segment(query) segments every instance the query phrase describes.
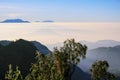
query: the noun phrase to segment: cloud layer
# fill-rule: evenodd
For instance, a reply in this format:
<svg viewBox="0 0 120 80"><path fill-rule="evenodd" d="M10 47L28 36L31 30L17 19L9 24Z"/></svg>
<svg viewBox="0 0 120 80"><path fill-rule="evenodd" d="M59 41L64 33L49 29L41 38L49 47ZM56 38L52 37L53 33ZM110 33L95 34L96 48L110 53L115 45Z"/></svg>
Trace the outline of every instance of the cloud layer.
<svg viewBox="0 0 120 80"><path fill-rule="evenodd" d="M12 23L6 24L0 24L0 39L2 40L6 39L7 40L13 40L17 39L22 38L30 40L37 40L41 42L46 44L50 44L60 42L62 42L68 38L74 38L78 41L82 40L93 41L101 40L105 39L109 39L116 40L120 41L120 36L119 38L120 30L119 32L120 28L120 23L59 23L53 22L55 23L33 23L17 24L10 24Z"/></svg>

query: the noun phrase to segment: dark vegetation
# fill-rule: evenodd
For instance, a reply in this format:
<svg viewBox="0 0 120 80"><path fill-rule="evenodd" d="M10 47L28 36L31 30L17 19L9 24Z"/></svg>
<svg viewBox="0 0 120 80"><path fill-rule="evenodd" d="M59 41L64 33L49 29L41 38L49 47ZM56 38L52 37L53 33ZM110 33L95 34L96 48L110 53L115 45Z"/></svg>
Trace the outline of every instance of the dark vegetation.
<svg viewBox="0 0 120 80"><path fill-rule="evenodd" d="M51 54L42 54L35 50L38 50L31 42L21 39L14 42L12 42L8 45L6 46L0 45L0 78L4 80L4 79L9 80L77 80L73 78L73 75L78 76L76 75L80 74L78 70L80 70L77 66L79 62L80 64L81 59L85 59L86 55L87 48L86 46L76 42L75 41L74 39L68 40L65 41L63 47L59 48L61 49L54 48L54 49L51 56ZM114 75L107 71L109 67L109 65L107 61L98 61L93 64L90 70L91 71L91 75L93 80L116 80ZM87 79L87 77L83 79L76 79L79 80L91 80L89 74ZM9 69L8 67L9 64ZM78 72L75 71L77 70ZM83 76L82 74L81 77ZM80 72L82 72L81 70Z"/></svg>
<svg viewBox="0 0 120 80"><path fill-rule="evenodd" d="M36 61L34 57L35 57L35 54L34 53L36 52L37 48L30 42L20 39L20 40L15 41L17 42L11 42L9 45L5 46L0 45L0 78L3 78L5 73L8 68L8 65L11 64L12 64L14 70L16 65L20 67L18 68L22 71L22 75L25 76L26 76L29 71L29 70L31 63L35 62Z"/></svg>
<svg viewBox="0 0 120 80"><path fill-rule="evenodd" d="M90 69L92 77L92 80L115 80L115 76L109 72L108 71L109 65L107 61L96 61L92 66L92 68Z"/></svg>

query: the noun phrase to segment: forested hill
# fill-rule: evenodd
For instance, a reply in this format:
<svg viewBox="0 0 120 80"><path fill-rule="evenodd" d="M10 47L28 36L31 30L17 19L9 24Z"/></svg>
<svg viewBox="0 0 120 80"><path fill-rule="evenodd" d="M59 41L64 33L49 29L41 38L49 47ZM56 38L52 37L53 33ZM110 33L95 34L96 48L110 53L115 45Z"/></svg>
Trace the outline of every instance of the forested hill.
<svg viewBox="0 0 120 80"><path fill-rule="evenodd" d="M19 66L20 70L21 70L22 74L26 75L29 71L29 69L31 65L31 63L34 63L36 59L35 58L36 55L35 54L36 50L38 50L34 44L32 42L21 39L18 40L14 42L15 41L13 41L9 43L9 44L5 46L1 44L0 45L0 79L4 77L4 75L8 68L8 65L11 64L12 64L14 68L16 65ZM46 49L48 48L43 48ZM44 45L43 47L45 47Z"/></svg>

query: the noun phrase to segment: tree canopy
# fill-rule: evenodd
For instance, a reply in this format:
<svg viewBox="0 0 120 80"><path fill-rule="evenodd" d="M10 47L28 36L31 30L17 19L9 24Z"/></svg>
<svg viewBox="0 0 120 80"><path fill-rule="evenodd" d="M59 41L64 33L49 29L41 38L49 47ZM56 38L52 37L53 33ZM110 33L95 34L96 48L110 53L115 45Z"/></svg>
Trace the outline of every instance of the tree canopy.
<svg viewBox="0 0 120 80"><path fill-rule="evenodd" d="M72 80L72 76L74 73L76 69L78 63L80 63L80 60L86 58L86 56L87 46L85 45L80 44L79 42L75 42L75 40L73 39L68 40L64 41L64 44L60 49L56 48L55 47L52 53L52 57L51 54L46 55L42 54L37 51L36 52L35 62L32 63L30 70L27 76L25 76L25 77L21 75L21 71L18 69L18 65L15 70L13 68L12 70L12 65L9 65L9 69L6 73L5 75L5 79L10 80ZM109 65L107 61L96 61L92 66L90 70L91 71L92 79L93 80L115 80L115 76L109 72L108 71Z"/></svg>
<svg viewBox="0 0 120 80"><path fill-rule="evenodd" d="M93 80L116 80L114 75L109 72L108 71L109 65L107 61L96 61L92 66L90 70L91 71L92 79Z"/></svg>
<svg viewBox="0 0 120 80"><path fill-rule="evenodd" d="M80 61L80 58L85 58L87 48L84 44L84 46L79 43L75 42L75 40L73 39L69 40L67 40L64 42L64 46L59 49L55 48L54 47L53 56L51 57L47 55L45 55L39 54L37 51L37 61L34 65L33 63L31 70L30 68L31 73L25 78L27 79L34 80L38 79L36 80L71 80L71 77L74 72L77 65Z"/></svg>

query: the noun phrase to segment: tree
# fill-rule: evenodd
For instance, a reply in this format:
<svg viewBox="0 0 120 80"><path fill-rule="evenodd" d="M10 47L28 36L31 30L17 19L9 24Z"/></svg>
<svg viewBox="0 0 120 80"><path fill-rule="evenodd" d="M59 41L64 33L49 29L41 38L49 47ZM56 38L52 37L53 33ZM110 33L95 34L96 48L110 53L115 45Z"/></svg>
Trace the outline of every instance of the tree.
<svg viewBox="0 0 120 80"><path fill-rule="evenodd" d="M50 59L50 55L45 55L39 53L39 52L35 53L38 55L36 56L37 62L33 64L32 65L31 70L30 68L30 73L26 78L26 80L63 80L63 77L58 73L57 72L57 71L53 63L51 57Z"/></svg>
<svg viewBox="0 0 120 80"><path fill-rule="evenodd" d="M9 69L5 75L5 79L10 80L23 80L20 70L19 70L17 65L16 70L17 71L13 71L12 66L10 63L9 68Z"/></svg>
<svg viewBox="0 0 120 80"><path fill-rule="evenodd" d="M64 76L65 80L71 80L71 78L75 70L77 65L80 61L80 58L85 58L86 54L87 47L86 46L76 42L74 41L76 40L72 39L70 40L66 40L64 43L63 47L59 48L61 49L59 51L56 47L53 52L54 56L54 64L56 65L58 73Z"/></svg>
<svg viewBox="0 0 120 80"><path fill-rule="evenodd" d="M109 65L107 61L96 61L92 66L92 68L90 69L92 77L92 80L115 80L115 76L112 74L108 72Z"/></svg>
<svg viewBox="0 0 120 80"><path fill-rule="evenodd" d="M51 57L48 55L43 55L38 52L37 53L37 58L36 56L37 62L33 64L32 65L32 66L30 70L30 74L26 77L26 80L71 80L72 75L74 72L77 65L80 61L80 58L85 58L87 48L84 44L84 46L79 43L76 43L74 39L70 39L72 40L67 40L64 42L64 46L60 48L60 49L59 51L56 47L53 52L53 56Z"/></svg>

